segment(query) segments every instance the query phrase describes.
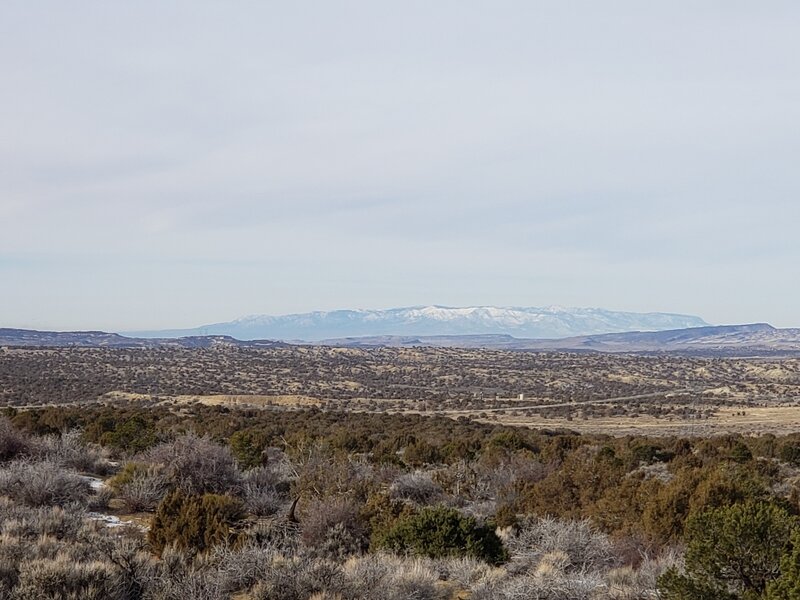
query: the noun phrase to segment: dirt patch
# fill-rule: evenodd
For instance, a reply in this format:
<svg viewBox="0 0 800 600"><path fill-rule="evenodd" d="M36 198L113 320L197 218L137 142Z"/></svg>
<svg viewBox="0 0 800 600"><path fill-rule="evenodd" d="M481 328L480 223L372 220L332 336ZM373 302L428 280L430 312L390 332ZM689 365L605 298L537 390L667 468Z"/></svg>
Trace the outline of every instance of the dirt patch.
<svg viewBox="0 0 800 600"><path fill-rule="evenodd" d="M244 406L263 407L268 406L301 407L319 406L323 403L319 399L301 395L180 395L171 397L169 399L181 404L197 402L208 405L217 406Z"/></svg>

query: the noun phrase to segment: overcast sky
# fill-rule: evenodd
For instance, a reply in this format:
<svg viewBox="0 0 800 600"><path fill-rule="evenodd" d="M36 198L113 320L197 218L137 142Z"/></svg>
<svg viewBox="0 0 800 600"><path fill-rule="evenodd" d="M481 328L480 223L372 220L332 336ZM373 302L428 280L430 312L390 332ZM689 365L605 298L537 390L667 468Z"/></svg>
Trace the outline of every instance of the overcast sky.
<svg viewBox="0 0 800 600"><path fill-rule="evenodd" d="M0 327L135 329L194 326L249 314L415 305L596 306L621 310L686 312L716 323L767 321L780 327L800 325L800 2L486 1L331 2L2 0L0 15Z"/></svg>

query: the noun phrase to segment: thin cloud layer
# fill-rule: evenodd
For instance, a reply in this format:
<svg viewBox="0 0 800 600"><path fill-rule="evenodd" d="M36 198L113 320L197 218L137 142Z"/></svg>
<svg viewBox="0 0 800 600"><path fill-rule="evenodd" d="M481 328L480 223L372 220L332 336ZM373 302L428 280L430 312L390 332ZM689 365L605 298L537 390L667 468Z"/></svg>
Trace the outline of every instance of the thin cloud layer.
<svg viewBox="0 0 800 600"><path fill-rule="evenodd" d="M0 95L0 276L5 283L0 306L6 326L130 329L192 326L258 312L277 313L344 307L385 307L411 304L592 305L625 310L661 310L699 314L711 322L769 321L780 326L800 325L792 310L800 294L796 276L800 138L800 44L794 31L800 11L794 3L675 2L661 7L632 1L603 6L593 2L285 3L240 2L36 3L9 1L0 6L0 61L7 93Z"/></svg>

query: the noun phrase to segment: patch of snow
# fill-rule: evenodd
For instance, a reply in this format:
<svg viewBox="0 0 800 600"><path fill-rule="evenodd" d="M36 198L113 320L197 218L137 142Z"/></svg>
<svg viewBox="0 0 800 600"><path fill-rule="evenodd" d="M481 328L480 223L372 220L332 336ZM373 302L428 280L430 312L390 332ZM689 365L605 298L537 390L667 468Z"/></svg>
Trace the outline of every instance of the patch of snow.
<svg viewBox="0 0 800 600"><path fill-rule="evenodd" d="M142 526L132 521L122 521L118 516L95 512L88 512L87 517L92 520L104 523L107 527L116 528L130 526L136 527L141 529Z"/></svg>
<svg viewBox="0 0 800 600"><path fill-rule="evenodd" d="M98 491L106 487L106 485L104 481L96 477L84 475L80 475L81 479L88 483L92 490Z"/></svg>
<svg viewBox="0 0 800 600"><path fill-rule="evenodd" d="M520 307L482 306L452 307L437 305L424 305L382 310L348 310L320 311L280 316L250 315L228 323L216 323L196 330L231 335L239 339L272 339L313 340L370 335L435 335L502 334L517 337L552 338L632 331L660 331L708 325L697 317L667 313L636 313L606 310L599 308L570 308L556 305L543 307Z"/></svg>

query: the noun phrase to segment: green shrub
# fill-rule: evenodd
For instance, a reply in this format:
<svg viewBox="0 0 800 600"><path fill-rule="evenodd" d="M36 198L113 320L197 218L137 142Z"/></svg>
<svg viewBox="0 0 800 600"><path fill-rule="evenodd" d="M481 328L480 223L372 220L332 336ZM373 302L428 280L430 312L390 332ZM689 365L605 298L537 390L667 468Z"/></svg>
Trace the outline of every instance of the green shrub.
<svg viewBox="0 0 800 600"><path fill-rule="evenodd" d="M407 464L413 467L419 467L424 465L441 463L442 457L439 447L432 444L424 440L419 440L413 442L406 446L403 452L403 461Z"/></svg>
<svg viewBox="0 0 800 600"><path fill-rule="evenodd" d="M160 466L136 462L127 462L118 474L108 480L107 485L122 501L130 512L153 511L169 489L169 483Z"/></svg>
<svg viewBox="0 0 800 600"><path fill-rule="evenodd" d="M409 517L415 514L411 505L401 501L391 499L388 493L381 492L371 494L361 509L361 518L368 523L371 531L370 540L370 550L384 547L384 541L388 533L400 519Z"/></svg>
<svg viewBox="0 0 800 600"><path fill-rule="evenodd" d="M213 494L195 495L187 495L176 489L166 497L158 506L148 535L148 539L154 551L159 554L169 545L195 553L201 553L217 544L234 544L241 538L238 528L245 515L240 500L226 496Z"/></svg>
<svg viewBox="0 0 800 600"><path fill-rule="evenodd" d="M750 502L771 500L772 495L769 489L769 480L752 467L739 465L722 463L712 470L702 472L703 479L697 485L692 495L691 508L692 513L702 512L707 509L717 508Z"/></svg>
<svg viewBox="0 0 800 600"><path fill-rule="evenodd" d="M516 431L502 431L492 435L488 440L484 446L484 451L495 448L502 449L512 452L523 450L533 450L533 448L520 432Z"/></svg>
<svg viewBox="0 0 800 600"><path fill-rule="evenodd" d="M264 453L267 443L266 437L255 432L246 430L242 430L234 433L229 439L229 445L232 453L240 466L244 469L248 469L256 467L263 464L264 460Z"/></svg>
<svg viewBox="0 0 800 600"><path fill-rule="evenodd" d="M442 506L424 508L416 514L399 519L380 542L382 546L395 552L412 552L418 555L435 558L468 556L482 560L494 565L501 564L507 560L507 554L500 539L490 527L478 524L474 518L463 515L458 510Z"/></svg>
<svg viewBox="0 0 800 600"><path fill-rule="evenodd" d="M111 431L107 431L100 436L100 444L131 454L139 453L155 445L158 441L154 426L151 422L139 415L135 415L121 423L116 424Z"/></svg>
<svg viewBox="0 0 800 600"><path fill-rule="evenodd" d="M631 447L631 460L634 466L641 464L649 465L660 462L668 462L674 457L674 453L668 451L652 443L638 442Z"/></svg>
<svg viewBox="0 0 800 600"><path fill-rule="evenodd" d="M790 540L791 549L785 553L781 559L780 566L781 575L767 586L766 600L800 600L800 531L794 530Z"/></svg>
<svg viewBox="0 0 800 600"><path fill-rule="evenodd" d="M146 472L150 466L146 463L131 461L125 463L119 471L112 477L107 480L106 485L112 489L115 493L119 494L123 488L137 477Z"/></svg>
<svg viewBox="0 0 800 600"><path fill-rule="evenodd" d="M664 600L696 600L737 598L748 599L761 597L770 582L776 580L781 572L781 559L790 546L790 537L799 530L797 520L782 507L763 501L751 501L746 503L705 511L689 518L686 525L686 566L684 575L670 569L659 581L659 588Z"/></svg>
<svg viewBox="0 0 800 600"><path fill-rule="evenodd" d="M748 462L753 459L753 455L750 449L742 441L737 441L732 446L729 456L732 461L741 464Z"/></svg>
<svg viewBox="0 0 800 600"><path fill-rule="evenodd" d="M720 463L713 466L701 468L685 468L680 470L664 485L645 498L641 522L644 530L655 539L664 542L677 542L683 534L685 522L690 517L708 510L749 502L774 500L768 488L769 480L758 472L756 464L742 465L727 463Z"/></svg>
<svg viewBox="0 0 800 600"><path fill-rule="evenodd" d="M778 456L781 460L796 466L800 465L800 443L793 441L786 441L779 447Z"/></svg>

